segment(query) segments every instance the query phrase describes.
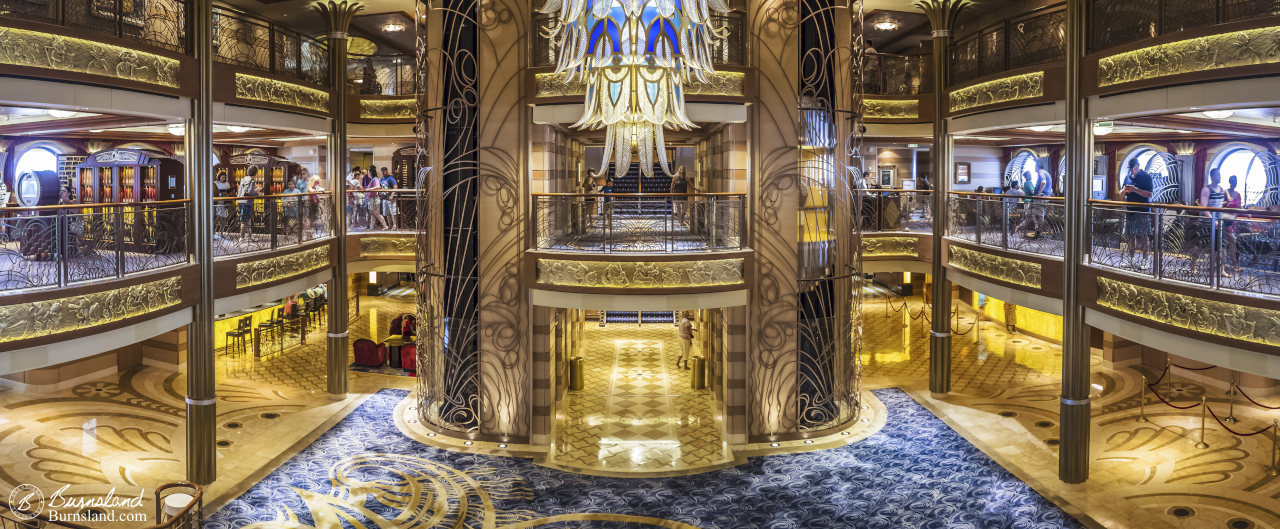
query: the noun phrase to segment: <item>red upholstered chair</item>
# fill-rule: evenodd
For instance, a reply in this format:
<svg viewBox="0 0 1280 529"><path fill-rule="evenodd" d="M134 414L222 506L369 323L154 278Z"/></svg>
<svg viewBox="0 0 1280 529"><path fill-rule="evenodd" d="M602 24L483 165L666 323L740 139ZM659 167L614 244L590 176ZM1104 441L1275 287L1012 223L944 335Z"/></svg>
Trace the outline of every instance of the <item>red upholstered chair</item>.
<svg viewBox="0 0 1280 529"><path fill-rule="evenodd" d="M400 359L401 367L404 369L416 372L416 345L412 344L402 346L400 353Z"/></svg>
<svg viewBox="0 0 1280 529"><path fill-rule="evenodd" d="M386 361L386 348L368 339L361 338L356 340L353 344L354 356L354 363L357 365L371 367L381 367Z"/></svg>

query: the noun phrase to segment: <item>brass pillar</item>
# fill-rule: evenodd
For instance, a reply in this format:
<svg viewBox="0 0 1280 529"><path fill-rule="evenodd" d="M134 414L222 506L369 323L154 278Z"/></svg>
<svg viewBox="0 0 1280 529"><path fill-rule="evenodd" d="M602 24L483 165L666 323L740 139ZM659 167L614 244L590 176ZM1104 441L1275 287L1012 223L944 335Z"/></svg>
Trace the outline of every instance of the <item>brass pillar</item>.
<svg viewBox="0 0 1280 529"><path fill-rule="evenodd" d="M345 174L348 164L346 112L346 88L347 30L353 17L364 6L353 2L327 0L313 5L329 25L328 42L332 105L331 133L328 142L328 171L332 195L334 236L337 242L333 260L332 275L327 288L328 301L327 366L327 389L332 399L341 400L347 394L348 336L348 285L346 239L346 206Z"/></svg>
<svg viewBox="0 0 1280 529"><path fill-rule="evenodd" d="M1059 477L1065 483L1082 483L1088 479L1090 422L1090 339L1083 306L1079 303L1080 279L1079 269L1087 252L1085 246L1089 229L1087 201L1091 193L1093 134L1088 112L1088 101L1081 94L1082 64L1086 49L1088 4L1087 0L1069 0L1067 4L1066 41L1066 153L1067 175L1065 204L1066 226L1063 291L1063 360L1060 417Z"/></svg>
<svg viewBox="0 0 1280 529"><path fill-rule="evenodd" d="M216 416L214 327L213 256L213 180L211 172L212 130L212 0L196 0L189 3L189 48L196 61L198 73L197 91L185 124L185 173L191 200L191 247L194 261L199 267L199 297L193 308L192 322L189 326L187 370L186 425L187 479L198 484L211 484L216 478L215 426Z"/></svg>
<svg viewBox="0 0 1280 529"><path fill-rule="evenodd" d="M950 73L951 30L960 11L968 4L968 0L923 0L915 4L928 16L932 29L934 73L933 88L934 123L931 159L931 172L933 176L933 209L932 318L930 342L930 369L929 383L931 394L945 394L951 390L951 284L948 278L943 249L943 238L946 234L948 221L947 200L952 178L953 140L949 134L946 114L949 107L948 89Z"/></svg>

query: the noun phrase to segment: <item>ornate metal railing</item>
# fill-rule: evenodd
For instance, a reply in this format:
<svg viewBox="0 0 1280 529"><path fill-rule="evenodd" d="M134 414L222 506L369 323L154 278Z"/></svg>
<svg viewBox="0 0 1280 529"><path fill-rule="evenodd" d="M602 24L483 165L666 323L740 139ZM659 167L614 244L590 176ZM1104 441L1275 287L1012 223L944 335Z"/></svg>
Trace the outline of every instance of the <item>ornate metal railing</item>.
<svg viewBox="0 0 1280 529"><path fill-rule="evenodd" d="M536 219L536 248L541 249L594 252L698 252L742 249L745 239L745 194L628 194L533 194L533 208Z"/></svg>
<svg viewBox="0 0 1280 529"><path fill-rule="evenodd" d="M161 485L154 491L155 524L149 526L137 525L145 529L200 529L203 525L203 488L199 485L187 482L175 482ZM93 526L67 521L68 518L79 517L86 518L86 523L92 518L88 513L59 511L55 516L43 504L23 503L32 500L23 496L6 494L0 497L0 529L98 529ZM175 512L166 512L166 501L168 497L183 493L188 499L183 507ZM9 503L14 500L15 506Z"/></svg>
<svg viewBox="0 0 1280 529"><path fill-rule="evenodd" d="M916 95L930 92L932 87L932 63L931 56L907 56L884 54L868 54L865 58L864 78L863 85L867 95Z"/></svg>
<svg viewBox="0 0 1280 529"><path fill-rule="evenodd" d="M415 59L410 55L394 55L390 56L373 56L349 59L347 65L348 91L353 94L411 96L415 94L415 76L413 70Z"/></svg>
<svg viewBox="0 0 1280 529"><path fill-rule="evenodd" d="M145 44L174 51L185 52L187 48L187 23L188 7L185 0L0 0L0 17L14 18L42 22L80 30L86 30L105 35L139 41Z"/></svg>
<svg viewBox="0 0 1280 529"><path fill-rule="evenodd" d="M1058 4L1015 16L987 27L971 35L957 40L952 52L953 84L962 84L975 79L1019 68L1064 60L1065 54L1065 27L1066 17L1064 4Z"/></svg>
<svg viewBox="0 0 1280 529"><path fill-rule="evenodd" d="M286 76L317 86L327 86L329 82L328 50L326 45L298 32L250 15L219 6L214 6L213 48L215 61Z"/></svg>
<svg viewBox="0 0 1280 529"><path fill-rule="evenodd" d="M1089 265L1120 270L1161 280L1172 280L1214 289L1269 295L1280 295L1280 212L1158 204L1136 206L1123 202L1093 200L1089 203L1090 235Z"/></svg>
<svg viewBox="0 0 1280 529"><path fill-rule="evenodd" d="M9 291L62 286L120 277L188 262L187 241L188 200L178 200L140 204L91 204L0 209L0 291Z"/></svg>
<svg viewBox="0 0 1280 529"><path fill-rule="evenodd" d="M714 65L739 66L746 66L745 44L746 40L746 29L744 13L735 11L722 15L714 13L711 17L713 24L726 28L728 33L726 39L713 41L709 47ZM531 65L536 67L555 66L560 52L558 44L548 36L554 20L552 16L539 13L534 15Z"/></svg>
<svg viewBox="0 0 1280 529"><path fill-rule="evenodd" d="M1189 29L1256 18L1280 15L1280 0L1093 0L1091 10L1090 51L1098 51L1133 42Z"/></svg>
<svg viewBox="0 0 1280 529"><path fill-rule="evenodd" d="M214 252L217 257L272 250L305 244L318 240L329 238L333 235L332 220L333 210L330 195L326 193L306 193L247 197L214 198Z"/></svg>
<svg viewBox="0 0 1280 529"><path fill-rule="evenodd" d="M347 232L383 231L406 232L416 232L416 191L409 189L391 190L347 191Z"/></svg>
<svg viewBox="0 0 1280 529"><path fill-rule="evenodd" d="M890 189L864 191L862 199L862 223L864 232L899 232L932 233L932 191Z"/></svg>
<svg viewBox="0 0 1280 529"><path fill-rule="evenodd" d="M949 196L950 224L948 234L951 238L1003 249L1056 257L1064 256L1065 212L1062 197L1033 197L980 193L953 193Z"/></svg>

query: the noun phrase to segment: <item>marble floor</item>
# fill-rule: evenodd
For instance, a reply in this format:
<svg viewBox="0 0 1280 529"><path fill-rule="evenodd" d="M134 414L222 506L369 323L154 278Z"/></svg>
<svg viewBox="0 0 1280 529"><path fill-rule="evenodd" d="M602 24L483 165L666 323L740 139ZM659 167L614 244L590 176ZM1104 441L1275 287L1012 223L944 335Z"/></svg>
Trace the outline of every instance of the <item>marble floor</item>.
<svg viewBox="0 0 1280 529"><path fill-rule="evenodd" d="M1179 410L1163 405L1148 393L1145 410L1150 422L1139 422L1142 375L1155 380L1160 374L1138 366L1108 369L1096 353L1092 361L1093 413L1091 478L1084 485L1065 485L1057 479L1058 414L1060 387L1061 355L1059 345L1020 334L1009 334L999 322L974 323L974 314L960 303L956 330L966 334L952 336L953 393L935 399L928 390L928 330L920 297L910 298L906 306L896 311L881 298L870 296L866 302L866 365L864 383L867 387L901 387L1003 466L1091 526L1133 529L1161 528L1230 529L1280 528L1280 481L1269 473L1273 441L1267 433L1245 438L1228 433L1209 416L1203 431L1208 448L1195 448L1202 430L1200 409ZM1224 388L1205 384L1176 369L1159 387L1161 394L1178 406L1192 405L1205 395L1213 411L1225 417L1229 400ZM1276 417L1275 412L1236 404L1235 415L1241 421L1231 427L1245 434L1264 428Z"/></svg>
<svg viewBox="0 0 1280 529"><path fill-rule="evenodd" d="M69 483L77 494L104 494L114 488L117 495L136 495L142 490L147 500L139 512L154 513L151 496L157 484L185 480L185 368L175 370L143 366L55 392L0 391L0 489L7 490L27 482L49 492ZM370 394L384 388L412 388L413 378L350 372L348 398L332 401L325 388L325 348L323 339L311 339L307 345L289 347L281 354L248 363L220 356L216 365L218 481L206 488L206 504L247 485L296 444L308 440ZM352 337L371 335L370 329L381 329L396 314L407 309L405 297L394 295L362 299L360 315L351 322Z"/></svg>
<svg viewBox="0 0 1280 529"><path fill-rule="evenodd" d="M612 324L602 328L589 321L583 336L584 390L568 390L561 402L555 429L551 461L556 466L578 470L604 472L645 472L684 471L729 463L733 460L724 439L722 422L717 419L717 405L708 390L691 390L691 371L676 366L680 353L677 330L672 324Z"/></svg>

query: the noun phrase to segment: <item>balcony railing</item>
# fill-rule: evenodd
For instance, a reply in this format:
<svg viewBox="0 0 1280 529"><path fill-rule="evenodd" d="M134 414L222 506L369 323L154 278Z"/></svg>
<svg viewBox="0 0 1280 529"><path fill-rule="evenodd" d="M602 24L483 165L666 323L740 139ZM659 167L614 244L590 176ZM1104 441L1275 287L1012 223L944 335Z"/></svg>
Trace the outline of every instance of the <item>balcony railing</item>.
<svg viewBox="0 0 1280 529"><path fill-rule="evenodd" d="M1160 204L1152 204L1148 207L1113 201L1091 201L1089 205L1090 239L1088 262L1092 266L1124 271L1161 280L1170 280L1215 289L1253 294L1280 295L1280 213L1263 211Z"/></svg>
<svg viewBox="0 0 1280 529"><path fill-rule="evenodd" d="M395 55L393 56L373 56L348 60L347 68L348 91L353 94L397 96L411 96L415 94L414 57L410 55Z"/></svg>
<svg viewBox="0 0 1280 529"><path fill-rule="evenodd" d="M187 249L188 201L178 200L140 204L84 204L72 206L48 206L0 209L0 292L49 287L60 287L116 278L189 262Z"/></svg>
<svg viewBox="0 0 1280 529"><path fill-rule="evenodd" d="M1062 3L1013 17L987 27L967 37L959 39L954 46L952 54L952 84L962 84L972 80L1019 68L1059 61L1065 58L1065 9Z"/></svg>
<svg viewBox="0 0 1280 529"><path fill-rule="evenodd" d="M214 255L220 257L272 250L296 246L331 237L333 233L332 220L333 210L330 195L325 192L247 197L214 198Z"/></svg>
<svg viewBox="0 0 1280 529"><path fill-rule="evenodd" d="M932 233L932 191L927 191L894 189L865 191L862 198L862 227L864 232L899 232Z"/></svg>
<svg viewBox="0 0 1280 529"><path fill-rule="evenodd" d="M416 232L416 191L411 189L401 189L399 190L381 190L347 191L347 232Z"/></svg>
<svg viewBox="0 0 1280 529"><path fill-rule="evenodd" d="M1098 51L1129 43L1189 29L1230 22L1280 15L1280 0L1093 0L1091 8L1092 18L1090 44L1090 51Z"/></svg>
<svg viewBox="0 0 1280 529"><path fill-rule="evenodd" d="M864 91L870 95L916 95L930 92L932 88L932 63L931 56L907 56L884 54L867 54L864 72Z"/></svg>
<svg viewBox="0 0 1280 529"><path fill-rule="evenodd" d="M745 194L628 194L533 194L533 205L536 222L536 248L553 250L620 253L631 252L659 253L698 252L742 249L745 239Z"/></svg>
<svg viewBox="0 0 1280 529"><path fill-rule="evenodd" d="M213 48L216 61L270 73L282 75L317 86L327 86L329 82L328 50L324 44L300 33L248 14L221 7L214 6Z"/></svg>
<svg viewBox="0 0 1280 529"><path fill-rule="evenodd" d="M179 52L185 52L187 48L187 4L185 0L0 0L0 17L23 19L52 24L78 30L84 30L104 35L141 42L148 45Z"/></svg>
<svg viewBox="0 0 1280 529"><path fill-rule="evenodd" d="M735 11L723 15L717 14L711 15L712 24L727 29L727 37L723 39L712 39L710 52L713 64L729 66L746 66L745 48L746 28L743 13ZM538 67L555 66L560 53L558 41L548 35L554 21L553 15L535 14L533 22L532 66Z"/></svg>
<svg viewBox="0 0 1280 529"><path fill-rule="evenodd" d="M979 193L952 193L948 200L951 220L948 234L951 238L1003 249L1060 258L1064 255L1065 215L1063 199L1059 197L1033 197Z"/></svg>

